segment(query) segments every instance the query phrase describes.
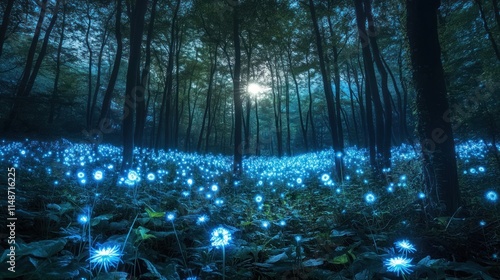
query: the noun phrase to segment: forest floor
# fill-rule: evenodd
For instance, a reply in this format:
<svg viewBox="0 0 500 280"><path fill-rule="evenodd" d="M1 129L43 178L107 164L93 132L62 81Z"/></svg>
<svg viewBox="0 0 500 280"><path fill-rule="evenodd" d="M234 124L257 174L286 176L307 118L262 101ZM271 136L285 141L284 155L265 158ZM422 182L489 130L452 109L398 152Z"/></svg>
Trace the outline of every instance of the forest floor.
<svg viewBox="0 0 500 280"><path fill-rule="evenodd" d="M11 217L17 218L15 230L1 235L0 279L39 279L353 279L500 279L500 204L498 200L500 167L488 151L488 145L480 141L466 141L457 146L461 191L465 206L452 217L430 217L427 212L428 195L423 188L423 175L417 149L408 145L393 148L393 167L374 180L365 150L350 148L341 156L329 150L282 158L266 157L249 157L244 160L244 174L239 178L232 177L232 157L169 152L137 151L134 170L120 173L121 149L110 145L100 145L96 152L90 145L72 143L68 141L42 142L29 140L18 142L4 140L0 144L0 161L4 174L10 178L11 191L8 203ZM343 157L342 181L331 178L335 155ZM12 252L7 240L15 239L15 272L9 271ZM2 184L5 191L8 187L5 179Z"/></svg>

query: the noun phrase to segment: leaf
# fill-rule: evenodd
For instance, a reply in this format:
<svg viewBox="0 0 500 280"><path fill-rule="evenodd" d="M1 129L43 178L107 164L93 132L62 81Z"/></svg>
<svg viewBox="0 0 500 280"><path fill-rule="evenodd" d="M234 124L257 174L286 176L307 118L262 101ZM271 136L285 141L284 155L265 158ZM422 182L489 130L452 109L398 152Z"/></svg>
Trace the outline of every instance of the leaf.
<svg viewBox="0 0 500 280"><path fill-rule="evenodd" d="M99 224L101 221L105 221L109 220L113 218L113 214L106 214L102 215L95 217L91 219L91 226L95 226Z"/></svg>
<svg viewBox="0 0 500 280"><path fill-rule="evenodd" d="M152 274L156 277L161 280L165 280L168 278L163 277L158 271L156 267L155 267L153 263L152 263L148 260L144 258L138 258L141 260L146 264L147 268L151 273Z"/></svg>
<svg viewBox="0 0 500 280"><path fill-rule="evenodd" d="M166 212L157 212L155 211L151 208L147 206L146 206L145 210L150 218L161 218L165 217Z"/></svg>
<svg viewBox="0 0 500 280"><path fill-rule="evenodd" d="M345 230L347 231L341 230L343 231L338 231L334 229L335 230L332 230L330 237L337 237L350 236L354 235L354 233L350 231Z"/></svg>
<svg viewBox="0 0 500 280"><path fill-rule="evenodd" d="M148 233L150 230L141 226L138 227L138 228L134 230L136 234L140 236L140 240L136 240L139 241L146 240L150 238L157 238L153 235Z"/></svg>
<svg viewBox="0 0 500 280"><path fill-rule="evenodd" d="M270 257L266 262L267 263L275 263L282 260L287 260L288 258L288 257L284 251L283 253L276 255Z"/></svg>
<svg viewBox="0 0 500 280"><path fill-rule="evenodd" d="M18 245L18 249L16 249L16 256L23 256L30 255L36 257L43 258L47 258L57 253L63 249L66 244L67 240L62 238L55 240L45 240L22 245L20 244Z"/></svg>
<svg viewBox="0 0 500 280"><path fill-rule="evenodd" d="M346 264L355 259L356 258L354 254L352 253L352 249L351 249L344 254L336 257L333 260L329 261L330 263L335 264Z"/></svg>
<svg viewBox="0 0 500 280"><path fill-rule="evenodd" d="M304 267L308 267L319 266L323 264L324 262L324 260L320 258L316 259L310 259L303 262L302 264Z"/></svg>

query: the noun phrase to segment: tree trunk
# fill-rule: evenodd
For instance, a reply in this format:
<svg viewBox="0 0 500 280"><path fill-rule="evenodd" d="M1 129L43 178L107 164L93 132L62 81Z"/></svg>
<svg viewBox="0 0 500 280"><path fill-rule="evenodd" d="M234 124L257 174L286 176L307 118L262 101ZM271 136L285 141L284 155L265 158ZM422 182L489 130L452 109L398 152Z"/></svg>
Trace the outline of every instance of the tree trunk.
<svg viewBox="0 0 500 280"><path fill-rule="evenodd" d="M123 116L123 151L122 172L132 167L133 162L134 136L134 117L136 102L136 92L142 87L140 83L139 76L141 52L141 47L144 28L145 14L147 10L148 0L136 0L131 14L130 39L130 50L128 64L124 107Z"/></svg>
<svg viewBox="0 0 500 280"><path fill-rule="evenodd" d="M8 0L7 4L4 11L3 16L2 23L0 27L0 58L2 55L4 42L6 37L7 29L10 22L10 17L12 9L14 2L14 0Z"/></svg>
<svg viewBox="0 0 500 280"><path fill-rule="evenodd" d="M301 100L299 92L299 87L298 83L297 78L293 69L292 61L292 57L291 53L292 53L290 46L288 46L287 50L289 69L295 86L296 98L297 96L298 111L300 123L301 130L304 143L305 150L307 151L309 148L308 146L307 131L306 131L303 119L301 103Z"/></svg>
<svg viewBox="0 0 500 280"><path fill-rule="evenodd" d="M380 100L378 94L378 90L371 52L370 53L368 34L366 30L366 17L363 6L363 0L354 0L355 4L356 16L359 38L362 48L363 61L365 72L366 111L367 125L369 145L370 163L373 167L377 167L377 153L381 152L383 140L380 136L383 131L383 127L382 110L381 105L379 105ZM375 112L377 131L378 129L377 137L375 140L375 128L373 123L372 98L375 105Z"/></svg>
<svg viewBox="0 0 500 280"><path fill-rule="evenodd" d="M316 132L313 115L313 101L311 85L311 75L309 67L308 68L307 72L308 82L308 89L309 103L307 117L309 119L311 126L311 136L314 150L317 150L319 147L317 139ZM306 64L309 65L308 56L308 54L306 54ZM306 126L307 126L308 121L306 119ZM306 132L307 132L307 128L306 127Z"/></svg>
<svg viewBox="0 0 500 280"><path fill-rule="evenodd" d="M484 10L482 6L482 1L480 0L474 0L478 7L483 24L483 26L487 34L488 38L489 39L495 54L498 60L500 61L500 51L490 28L488 24ZM499 11L495 11L496 14Z"/></svg>
<svg viewBox="0 0 500 280"><path fill-rule="evenodd" d="M350 98L351 112L355 134L356 144L359 148L361 146L358 131L358 126L356 116L356 112L354 104L354 92L351 85L350 67L350 63L346 63L346 73L348 86L349 90Z"/></svg>
<svg viewBox="0 0 500 280"><path fill-rule="evenodd" d="M151 46L153 35L154 29L154 25L156 13L156 8L157 0L153 0L151 10L151 14L148 29L146 43L145 64L142 73L140 77L140 89L136 91L136 123L134 135L135 146L142 148L143 146L144 131L146 122L147 112L146 104L145 99L145 92L147 88L148 84L149 77L151 64Z"/></svg>
<svg viewBox="0 0 500 280"><path fill-rule="evenodd" d="M52 124L55 116L55 106L58 99L58 88L60 76L61 57L62 49L64 38L64 34L66 23L66 10L67 4L64 0L63 5L63 14L61 26L60 36L57 50L56 63L56 71L55 75L54 84L51 100L48 121L49 124Z"/></svg>
<svg viewBox="0 0 500 280"><path fill-rule="evenodd" d="M240 33L239 28L240 23L239 12L239 0L235 0L233 9L233 42L235 54L233 81L234 108L235 122L234 145L234 151L233 172L238 175L242 175L242 160L243 160L241 147L242 143L242 105L240 83L241 61L241 50L239 34Z"/></svg>
<svg viewBox="0 0 500 280"><path fill-rule="evenodd" d="M174 55L175 39L175 31L177 19L177 15L179 10L180 4L180 0L177 0L173 15L171 22L170 31L170 38L168 60L167 65L165 85L164 91L161 111L159 116L163 116L164 112L164 118L160 117L160 123L158 129L157 141L156 148L158 148L160 140L162 125L163 121L165 129L163 132L165 138L164 147L166 149L171 148L172 141L172 126L173 122L172 117L172 108L171 104L172 102L173 80Z"/></svg>
<svg viewBox="0 0 500 280"><path fill-rule="evenodd" d="M417 92L417 98L418 132L423 153L424 175L430 179L426 181L427 192L432 208L436 213L443 212L451 216L458 210L461 204L456 161L455 146L451 123L447 116L449 109L444 73L441 61L441 52L437 27L437 11L440 5L440 1L430 0L406 0L407 12L407 33L409 41L411 62L412 62L414 84Z"/></svg>
<svg viewBox="0 0 500 280"><path fill-rule="evenodd" d="M90 109L89 124L92 125L93 121L93 117L96 105L100 87L101 85L102 61L104 49L108 38L109 33L107 28L105 27L104 30L101 47L100 48L98 56L97 69L96 82L94 88L94 94L92 100L92 104ZM109 17L104 26L108 26L108 24L111 19L111 17Z"/></svg>
<svg viewBox="0 0 500 280"><path fill-rule="evenodd" d="M216 43L214 47L214 52L210 60L211 61L209 79L207 92L206 97L206 102L199 136L197 144L197 153L201 152L201 148L204 131L207 117L209 117L212 97L213 87L215 74L218 61L217 60L218 46Z"/></svg>
<svg viewBox="0 0 500 280"><path fill-rule="evenodd" d="M105 133L108 132L111 127L111 122L109 118L109 113L111 105L111 101L114 89L117 79L119 71L123 50L121 27L122 0L117 0L116 18L115 23L115 35L117 43L116 52L113 67L111 74L104 96L101 109L98 126L101 131Z"/></svg>
<svg viewBox="0 0 500 280"><path fill-rule="evenodd" d="M381 78L381 86L384 103L384 118L383 131L379 131L377 132L383 135L379 138L383 141L381 145L382 149L377 153L380 153L382 157L381 162L383 168L390 168L391 164L391 146L392 124L392 114L391 95L388 86L388 75L383 63L377 41L376 36L375 23L373 18L370 0L364 0L365 12L368 24L370 45L372 50L374 60ZM376 128L380 130L380 127Z"/></svg>
<svg viewBox="0 0 500 280"><path fill-rule="evenodd" d="M339 136L337 119L331 84L329 77L329 73L327 71L325 61L325 56L323 50L321 35L319 29L318 22L315 9L313 0L309 0L309 7L312 20L318 54L323 85L325 96L327 102L328 116L328 121L330 128L331 138L332 136L333 147L336 152L343 152ZM338 179L342 178L341 169L342 171L342 162L341 157L335 157L336 174Z"/></svg>

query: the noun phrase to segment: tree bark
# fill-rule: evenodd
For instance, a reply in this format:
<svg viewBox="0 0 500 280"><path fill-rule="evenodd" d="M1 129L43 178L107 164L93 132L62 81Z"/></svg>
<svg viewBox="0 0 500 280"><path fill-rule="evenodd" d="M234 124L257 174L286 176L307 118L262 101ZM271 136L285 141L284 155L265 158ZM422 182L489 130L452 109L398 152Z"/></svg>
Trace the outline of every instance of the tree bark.
<svg viewBox="0 0 500 280"><path fill-rule="evenodd" d="M2 23L0 27L0 58L2 55L4 42L6 37L7 29L9 25L10 21L10 17L14 2L14 0L8 0L8 1L3 14Z"/></svg>
<svg viewBox="0 0 500 280"><path fill-rule="evenodd" d="M151 8L151 12L147 34L146 44L145 61L144 67L141 74L140 79L140 86L141 90L136 91L137 104L136 117L136 123L134 135L135 146L139 147L143 147L144 132L145 128L147 113L145 94L148 84L149 77L151 64L151 46L153 37L155 17L156 17L156 8L157 0L153 0Z"/></svg>
<svg viewBox="0 0 500 280"><path fill-rule="evenodd" d="M240 31L239 4L239 0L235 0L233 10L233 41L235 56L233 80L233 90L235 123L234 142L234 150L233 173L237 175L241 175L243 170L242 169L242 143L242 105L240 84L241 64L241 54L240 37L239 39Z"/></svg>
<svg viewBox="0 0 500 280"><path fill-rule="evenodd" d="M382 144L383 140L379 131L376 138L375 128L373 124L373 107L372 100L375 105L375 113L377 130L383 130L383 122L380 102L373 63L372 55L369 48L369 43L368 34L366 28L366 17L363 5L363 0L354 0L359 39L362 47L363 62L365 73L365 88L366 114L369 145L370 164L374 167L377 167L377 153L381 151ZM375 148L377 144L378 149Z"/></svg>
<svg viewBox="0 0 500 280"><path fill-rule="evenodd" d="M487 21L482 4L482 0L474 0L478 7L483 24L483 26L487 34L488 38L489 39L495 54L498 60L500 61L500 51L490 28ZM499 10L495 11L495 16L497 17L496 13L499 12L497 11Z"/></svg>
<svg viewBox="0 0 500 280"><path fill-rule="evenodd" d="M451 123L447 116L449 112L449 106L443 68L441 61L441 51L437 27L437 11L440 5L440 1L432 0L406 0L407 16L407 33L409 42L414 84L417 92L417 105L418 123L417 127L423 154L424 174L427 179L426 186L432 209L438 214L443 212L451 216L458 210L461 204L456 161L455 146Z"/></svg>
<svg viewBox="0 0 500 280"><path fill-rule="evenodd" d="M392 114L391 95L388 86L388 75L383 63L377 40L374 20L370 0L364 0L365 12L368 24L370 34L369 38L374 60L381 78L381 86L384 103L384 111L383 109L384 119L383 130L382 132L378 126L378 133L382 134L382 137L378 137L382 140L381 148L382 147L381 151L377 151L382 155L381 162L383 168L390 168L391 164L391 146L392 124Z"/></svg>
<svg viewBox="0 0 500 280"><path fill-rule="evenodd" d="M148 0L136 0L131 15L130 49L128 65L124 107L123 116L123 152L122 171L125 171L132 167L133 161L134 139L134 116L136 104L136 98L137 91L143 90L140 83L139 76L141 52L141 47L144 28L145 15L147 10Z"/></svg>
<svg viewBox="0 0 500 280"><path fill-rule="evenodd" d="M314 4L314 0L309 0L309 7L312 20L315 37L316 47L317 48L323 85L325 96L327 102L328 118L333 145L334 151L343 153L341 143L339 138L337 118L336 113L331 84L329 77L329 73L327 71L325 61L325 55L323 49L321 35L319 29L318 21ZM339 179L343 178L342 177L341 173L341 169L342 164L341 157L335 157L336 174Z"/></svg>
<svg viewBox="0 0 500 280"><path fill-rule="evenodd" d="M121 61L123 50L121 27L122 4L122 0L117 0L116 6L117 5L115 21L116 52L113 66L111 74L104 96L101 109L98 126L101 131L104 132L108 132L111 126L111 122L109 118L109 114L113 92L115 87L118 76Z"/></svg>
<svg viewBox="0 0 500 280"><path fill-rule="evenodd" d="M56 69L54 83L50 106L48 121L49 124L52 124L55 117L55 107L58 97L58 88L60 76L61 56L64 39L64 33L66 25L66 10L67 4L65 0L63 3L63 14L61 26L60 36L57 50L56 63Z"/></svg>

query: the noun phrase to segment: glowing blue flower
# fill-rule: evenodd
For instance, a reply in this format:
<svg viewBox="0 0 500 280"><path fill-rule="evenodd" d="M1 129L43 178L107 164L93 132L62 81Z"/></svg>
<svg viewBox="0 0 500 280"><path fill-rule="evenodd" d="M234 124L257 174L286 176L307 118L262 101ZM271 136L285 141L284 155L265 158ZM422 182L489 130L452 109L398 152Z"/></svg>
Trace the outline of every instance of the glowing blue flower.
<svg viewBox="0 0 500 280"><path fill-rule="evenodd" d="M263 197L261 195L257 195L255 198L255 200L257 203L261 203L263 201Z"/></svg>
<svg viewBox="0 0 500 280"><path fill-rule="evenodd" d="M409 268L412 267L411 263L412 259L410 259L403 257L394 257L388 259L384 261L384 265L386 266L388 271L393 272L397 274L398 277L401 272L401 275L408 274L412 272L413 271Z"/></svg>
<svg viewBox="0 0 500 280"><path fill-rule="evenodd" d="M330 178L331 177L327 174L323 174L321 177L321 179L323 182L327 182Z"/></svg>
<svg viewBox="0 0 500 280"><path fill-rule="evenodd" d="M425 194L422 192L421 191L418 195L418 196L420 199L424 199L425 198Z"/></svg>
<svg viewBox="0 0 500 280"><path fill-rule="evenodd" d="M211 186L211 190L214 192L218 191L218 186L214 184L214 185Z"/></svg>
<svg viewBox="0 0 500 280"><path fill-rule="evenodd" d="M302 179L301 178L297 178L296 181L298 184L302 184Z"/></svg>
<svg viewBox="0 0 500 280"><path fill-rule="evenodd" d="M376 199L375 195L372 193L367 193L365 196L365 201L368 203L373 203Z"/></svg>
<svg viewBox="0 0 500 280"><path fill-rule="evenodd" d="M485 172L485 168L481 166L482 167L478 167L478 170L481 172Z"/></svg>
<svg viewBox="0 0 500 280"><path fill-rule="evenodd" d="M99 170L95 172L94 175L94 179L98 181L102 180L103 178L103 172Z"/></svg>
<svg viewBox="0 0 500 280"><path fill-rule="evenodd" d="M81 214L83 215L79 215L77 219L79 223L83 225L87 223L88 223L89 219L87 215Z"/></svg>
<svg viewBox="0 0 500 280"><path fill-rule="evenodd" d="M83 177L84 179L85 175L83 172L78 172L77 174L78 178L82 179Z"/></svg>
<svg viewBox="0 0 500 280"><path fill-rule="evenodd" d="M147 178L150 182L151 181L155 180L155 175L153 173L149 173L147 176Z"/></svg>
<svg viewBox="0 0 500 280"><path fill-rule="evenodd" d="M219 206L220 206L225 202L221 199L219 198L215 200L215 204Z"/></svg>
<svg viewBox="0 0 500 280"><path fill-rule="evenodd" d="M172 221L174 220L176 216L175 213L167 213L166 218L168 221Z"/></svg>
<svg viewBox="0 0 500 280"><path fill-rule="evenodd" d="M266 229L270 226L270 223L267 221L263 221L262 223L262 227Z"/></svg>
<svg viewBox="0 0 500 280"><path fill-rule="evenodd" d="M197 220L196 224L200 225L205 223L209 220L208 216L204 215L202 215L198 217Z"/></svg>
<svg viewBox="0 0 500 280"><path fill-rule="evenodd" d="M487 200L491 201L492 202L496 202L498 199L498 194L494 191L488 191L485 196Z"/></svg>
<svg viewBox="0 0 500 280"><path fill-rule="evenodd" d="M129 180L133 181L137 181L139 178L138 174L136 173L138 172L133 171L129 171L129 172L127 176Z"/></svg>
<svg viewBox="0 0 500 280"><path fill-rule="evenodd" d="M413 244L412 244L407 240L403 240L395 242L395 245L399 252L405 254L412 253L416 251L416 249Z"/></svg>
<svg viewBox="0 0 500 280"><path fill-rule="evenodd" d="M190 178L190 179L187 180L187 183L190 187L194 182L193 183L193 179Z"/></svg>
<svg viewBox="0 0 500 280"><path fill-rule="evenodd" d="M479 225L483 227L486 226L486 222L483 220L482 219L479 223Z"/></svg>
<svg viewBox="0 0 500 280"><path fill-rule="evenodd" d="M116 245L112 247L108 246L97 249L93 248L91 250L91 255L89 259L90 263L93 268L99 267L99 270L103 269L107 272L110 267L116 267L121 260L120 259L122 255L120 252L120 246Z"/></svg>
<svg viewBox="0 0 500 280"><path fill-rule="evenodd" d="M226 229L222 227L217 227L219 228L214 229L211 235L211 237L210 241L212 242L211 245L215 247L224 246L228 245L230 240L231 240L231 233Z"/></svg>

